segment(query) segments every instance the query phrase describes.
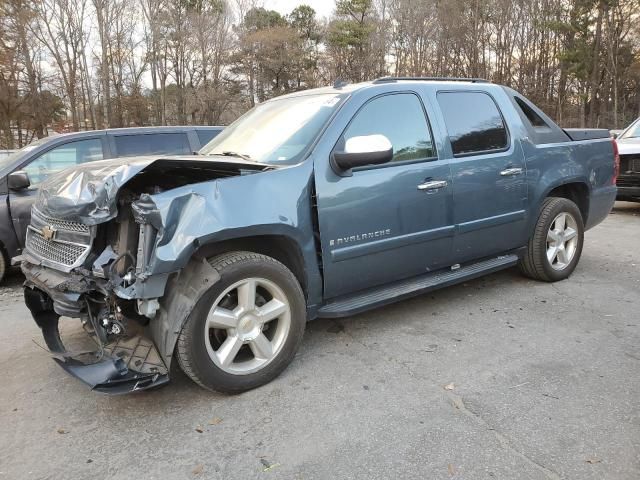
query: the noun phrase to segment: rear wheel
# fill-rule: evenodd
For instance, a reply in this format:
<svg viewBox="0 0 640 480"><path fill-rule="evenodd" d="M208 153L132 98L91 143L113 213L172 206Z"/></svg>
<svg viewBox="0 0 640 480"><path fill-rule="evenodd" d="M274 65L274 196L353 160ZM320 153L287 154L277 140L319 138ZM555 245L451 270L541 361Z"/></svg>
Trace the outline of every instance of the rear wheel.
<svg viewBox="0 0 640 480"><path fill-rule="evenodd" d="M283 265L272 258L263 255L247 252L234 252L211 259L210 263L222 277L202 297L188 318L178 338L176 355L183 371L197 383L208 389L229 393L236 393L251 389L267 383L283 371L293 358L302 338L306 322L306 308L303 293L294 275Z"/></svg>
<svg viewBox="0 0 640 480"><path fill-rule="evenodd" d="M526 253L519 263L520 270L527 276L534 279L550 282L562 280L570 276L577 265L582 251L584 236L584 227L581 213L576 204L565 198L552 197L545 199L533 234L527 246Z"/></svg>

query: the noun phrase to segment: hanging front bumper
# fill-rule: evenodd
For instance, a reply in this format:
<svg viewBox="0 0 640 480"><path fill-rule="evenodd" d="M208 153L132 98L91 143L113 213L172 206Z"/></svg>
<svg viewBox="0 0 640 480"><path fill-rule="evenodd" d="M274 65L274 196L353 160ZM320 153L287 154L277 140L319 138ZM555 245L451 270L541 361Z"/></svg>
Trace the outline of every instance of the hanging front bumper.
<svg viewBox="0 0 640 480"><path fill-rule="evenodd" d="M154 388L166 384L169 380L168 369L162 360L153 342L141 333L114 340L100 347L98 340L95 351L76 353L67 351L60 337L58 326L60 316L53 308L53 301L47 293L31 286L26 286L24 291L26 304L36 323L42 331L45 342L56 362L66 371L83 382L96 392L113 395L129 393Z"/></svg>

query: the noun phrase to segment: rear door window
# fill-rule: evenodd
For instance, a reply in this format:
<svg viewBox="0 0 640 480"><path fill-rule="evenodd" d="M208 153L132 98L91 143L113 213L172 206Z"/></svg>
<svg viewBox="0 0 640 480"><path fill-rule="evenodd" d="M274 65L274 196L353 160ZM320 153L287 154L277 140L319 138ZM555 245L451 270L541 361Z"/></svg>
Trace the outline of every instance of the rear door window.
<svg viewBox="0 0 640 480"><path fill-rule="evenodd" d="M23 168L28 174L32 186L39 184L52 174L67 168L84 163L92 161L102 160L103 156L102 141L98 138L93 138L69 142L54 148L40 155Z"/></svg>
<svg viewBox="0 0 640 480"><path fill-rule="evenodd" d="M189 143L187 133L159 133L157 134L127 135L122 135L114 136L117 156L122 157L145 155L168 155L191 154L191 149Z"/></svg>
<svg viewBox="0 0 640 480"><path fill-rule="evenodd" d="M457 91L455 92L439 92L437 98L443 115L454 156L487 153L503 150L508 147L508 133L501 114L493 98L484 92L475 92Z"/></svg>

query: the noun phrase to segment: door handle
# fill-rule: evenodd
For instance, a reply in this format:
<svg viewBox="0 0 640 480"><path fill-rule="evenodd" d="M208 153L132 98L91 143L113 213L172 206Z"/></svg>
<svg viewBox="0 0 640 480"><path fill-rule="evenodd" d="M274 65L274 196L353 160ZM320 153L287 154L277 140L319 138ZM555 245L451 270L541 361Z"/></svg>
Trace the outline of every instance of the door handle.
<svg viewBox="0 0 640 480"><path fill-rule="evenodd" d="M428 181L424 183L418 185L418 190L425 191L430 191L435 190L446 187L449 183L445 180L435 180L433 181Z"/></svg>
<svg viewBox="0 0 640 480"><path fill-rule="evenodd" d="M523 172L523 168L508 168L506 169L501 171L500 174L502 176L512 176L519 175Z"/></svg>

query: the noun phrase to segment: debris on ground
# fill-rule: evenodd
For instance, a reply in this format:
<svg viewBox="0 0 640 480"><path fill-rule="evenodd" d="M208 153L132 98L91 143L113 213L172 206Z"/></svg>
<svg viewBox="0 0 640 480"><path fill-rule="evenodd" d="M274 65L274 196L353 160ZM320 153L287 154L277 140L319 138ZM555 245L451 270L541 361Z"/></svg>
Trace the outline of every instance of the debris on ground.
<svg viewBox="0 0 640 480"><path fill-rule="evenodd" d="M65 434L69 433L68 430L65 429L61 427L60 426L57 430L57 433L60 434Z"/></svg>
<svg viewBox="0 0 640 480"><path fill-rule="evenodd" d="M198 433L202 433L204 432L204 428L200 425L198 425L195 429Z"/></svg>
<svg viewBox="0 0 640 480"><path fill-rule="evenodd" d="M192 470L192 474L196 476L202 474L204 470L204 466L203 464L199 464Z"/></svg>
<svg viewBox="0 0 640 480"><path fill-rule="evenodd" d="M221 423L222 421L222 419L218 417L214 417L208 422L210 426L211 425L217 425Z"/></svg>
<svg viewBox="0 0 640 480"><path fill-rule="evenodd" d="M526 385L530 383L529 381L525 382L524 382L507 388L512 389L518 388L525 385Z"/></svg>
<svg viewBox="0 0 640 480"><path fill-rule="evenodd" d="M260 461L263 466L264 466L263 471L263 472L267 472L280 466L280 464L278 463L272 463L265 459L266 458L261 458Z"/></svg>
<svg viewBox="0 0 640 480"><path fill-rule="evenodd" d="M552 395L544 393L541 395L549 398L553 398L554 399L559 400L559 397Z"/></svg>
<svg viewBox="0 0 640 480"><path fill-rule="evenodd" d="M443 387L445 390L449 390L450 391L454 390L455 386L453 382L448 384Z"/></svg>

